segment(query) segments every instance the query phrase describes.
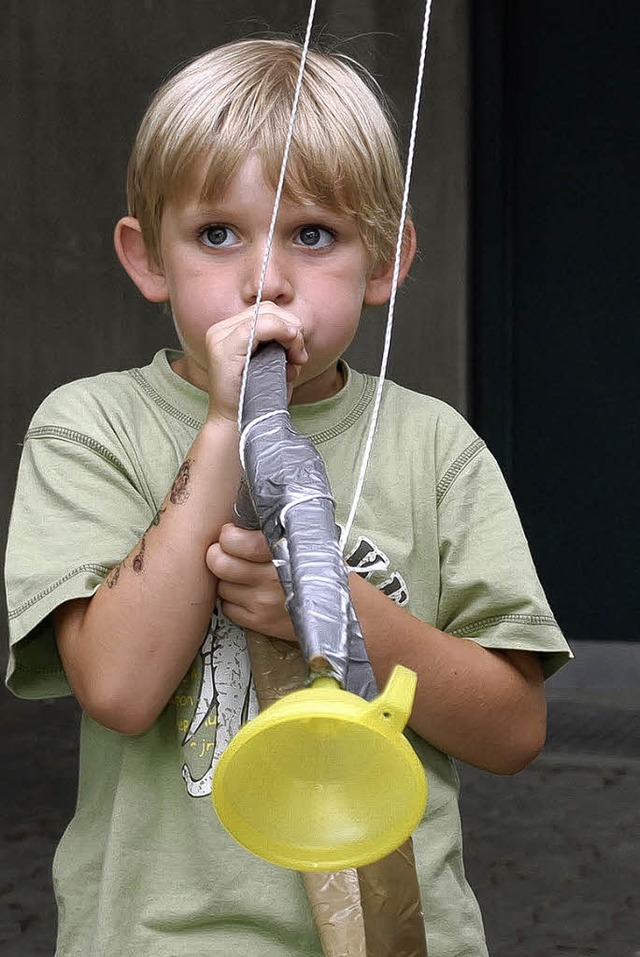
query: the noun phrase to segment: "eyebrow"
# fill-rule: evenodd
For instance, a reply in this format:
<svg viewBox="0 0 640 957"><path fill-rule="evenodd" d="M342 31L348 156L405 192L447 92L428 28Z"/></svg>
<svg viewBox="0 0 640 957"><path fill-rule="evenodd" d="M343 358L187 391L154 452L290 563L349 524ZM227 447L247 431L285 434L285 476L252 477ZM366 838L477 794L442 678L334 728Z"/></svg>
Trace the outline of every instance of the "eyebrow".
<svg viewBox="0 0 640 957"><path fill-rule="evenodd" d="M278 222L290 218L313 223L316 220L339 223L354 219L349 214L317 203L307 204L288 201L283 201L279 209ZM213 220L234 219L234 208L226 203L223 198L218 201L211 200L195 201L182 206L184 215L190 219L209 218Z"/></svg>

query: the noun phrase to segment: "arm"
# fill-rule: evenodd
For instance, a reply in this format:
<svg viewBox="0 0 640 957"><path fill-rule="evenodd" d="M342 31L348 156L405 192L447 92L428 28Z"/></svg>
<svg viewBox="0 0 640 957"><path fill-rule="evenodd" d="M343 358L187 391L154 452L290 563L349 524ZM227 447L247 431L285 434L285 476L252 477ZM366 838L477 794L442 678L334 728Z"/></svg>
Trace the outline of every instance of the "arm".
<svg viewBox="0 0 640 957"><path fill-rule="evenodd" d="M233 422L207 422L194 443L154 522L125 559L113 570L91 599L80 599L63 604L54 615L57 643L67 677L81 706L98 722L123 733L141 733L155 720L194 659L205 632L216 597L216 581L203 562L207 547L218 538L221 525L229 518L238 480L237 431Z"/></svg>
<svg viewBox="0 0 640 957"><path fill-rule="evenodd" d="M204 562L207 548L218 539L222 525L230 519L239 481L238 438L236 419L239 386L253 312L248 311L214 326L206 334L210 405L209 416L191 448L154 521L124 560L113 570L91 599L79 599L65 603L54 614L56 638L66 675L83 709L99 722L114 730L134 734L144 732L160 714L193 660L202 641L217 596L217 581ZM270 304L264 304L256 331L256 343L276 339L289 348L290 377L294 378L305 357L299 321Z"/></svg>
<svg viewBox="0 0 640 957"><path fill-rule="evenodd" d="M400 662L418 673L418 686L410 726L438 749L476 766L499 773L514 773L525 767L541 749L545 739L546 705L539 659L534 653L492 651L468 640L449 635L410 615L358 575L350 574L349 582L354 605L361 623L372 666L380 687L385 683L394 665ZM224 613L238 624L273 636L295 641L291 624L282 603L282 592L261 534L225 526L218 542L207 552L207 564L218 578Z"/></svg>
<svg viewBox="0 0 640 957"><path fill-rule="evenodd" d="M352 596L363 630L372 665L380 687L385 683L395 663L404 664L418 674L418 684L410 725L415 731L440 750L475 766L498 773L516 773L528 765L543 747L546 733L546 704L540 660L535 653L486 649L475 642L447 634L416 618L390 600L374 586L352 573L349 579Z"/></svg>

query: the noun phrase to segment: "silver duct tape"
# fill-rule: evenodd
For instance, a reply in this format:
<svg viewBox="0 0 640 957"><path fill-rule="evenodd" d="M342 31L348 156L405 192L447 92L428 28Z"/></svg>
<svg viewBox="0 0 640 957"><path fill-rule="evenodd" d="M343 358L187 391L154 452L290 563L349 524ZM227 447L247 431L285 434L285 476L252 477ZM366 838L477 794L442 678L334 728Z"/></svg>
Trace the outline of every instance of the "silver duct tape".
<svg viewBox="0 0 640 957"><path fill-rule="evenodd" d="M241 453L248 489L241 490L236 505L237 520L245 527L262 527L285 593L285 603L312 678L322 673L336 678L342 686L368 699L375 697L377 689L357 618L351 602L346 571L339 546L334 504L323 461L312 442L293 427L287 410L286 355L282 347L272 343L260 348L252 357L243 411Z"/></svg>
<svg viewBox="0 0 640 957"><path fill-rule="evenodd" d="M255 509L271 551L285 591L286 606L311 674L328 674L345 684L348 661L348 645L347 610L349 599L346 575L337 541L333 502L329 494L324 468L311 444L293 429L287 417L279 416L258 422L246 435L244 446L244 464Z"/></svg>

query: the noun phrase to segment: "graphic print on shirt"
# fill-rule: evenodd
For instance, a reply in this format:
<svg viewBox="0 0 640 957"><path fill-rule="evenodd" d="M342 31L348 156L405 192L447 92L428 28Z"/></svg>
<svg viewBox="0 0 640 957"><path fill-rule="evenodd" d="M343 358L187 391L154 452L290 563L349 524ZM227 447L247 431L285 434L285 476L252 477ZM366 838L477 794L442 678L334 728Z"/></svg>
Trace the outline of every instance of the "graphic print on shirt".
<svg viewBox="0 0 640 957"><path fill-rule="evenodd" d="M390 577L384 577L381 581L376 573L388 573L390 563L388 557L368 537L360 536L353 550L344 557L347 565L359 575L372 583L398 605L403 606L407 604L409 599L408 589L405 581L398 572L393 572Z"/></svg>
<svg viewBox="0 0 640 957"><path fill-rule="evenodd" d="M218 607L214 611L208 631L197 658L173 697L178 730L182 736L181 742L184 760L181 773L188 793L193 799L211 795L213 778L218 761L231 740L243 724L258 714L259 708L251 673L247 645L244 630L229 620ZM354 548L344 557L350 569L371 582L397 604L407 605L409 597L406 583L398 572L389 572L390 560L369 537L360 536Z"/></svg>
<svg viewBox="0 0 640 957"><path fill-rule="evenodd" d="M185 758L182 774L189 796L202 797L211 795L213 775L219 759L228 744L243 724L258 714L259 709L250 671L249 659L244 629L229 621L217 607L213 614L207 635L201 647L199 656L174 696L178 730L183 731L182 747ZM185 716L191 710L190 718Z"/></svg>

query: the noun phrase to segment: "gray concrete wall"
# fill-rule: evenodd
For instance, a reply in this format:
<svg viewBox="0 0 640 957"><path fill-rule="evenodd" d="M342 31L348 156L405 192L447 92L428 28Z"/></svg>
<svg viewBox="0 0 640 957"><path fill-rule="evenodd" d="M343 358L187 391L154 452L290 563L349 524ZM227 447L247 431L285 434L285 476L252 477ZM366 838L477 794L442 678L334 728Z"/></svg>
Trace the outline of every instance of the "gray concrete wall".
<svg viewBox="0 0 640 957"><path fill-rule="evenodd" d="M162 310L143 301L115 261L111 238L114 221L124 212L124 177L131 140L150 94L175 65L223 41L266 30L302 33L308 9L302 0L228 0L215 4L201 0L110 0L41 3L37 0L5 0L0 38L0 85L3 117L0 198L2 345L0 353L0 497L2 549L22 437L34 408L51 389L74 377L145 363L158 347L173 343L173 330ZM398 302L397 325L390 372L401 383L442 396L464 410L466 402L468 79L468 0L448 0L434 6L412 198L419 232L420 257ZM367 64L396 104L403 133L408 130L423 8L414 0L395 7L380 0L319 3L316 33L326 42L335 37L350 41L339 45ZM349 357L356 365L375 372L379 363L382 317L368 315Z"/></svg>
<svg viewBox="0 0 640 957"><path fill-rule="evenodd" d="M465 0L451 0L433 5L411 198L419 239L419 254L398 301L389 376L405 385L443 398L467 412L469 275L468 243L470 198L469 194L470 130L469 3ZM412 107L422 11L411 3L406 10L378 0L378 40L374 69L395 106L407 142ZM384 317L378 312L362 326L363 337L351 351L358 366L377 372L381 346Z"/></svg>

